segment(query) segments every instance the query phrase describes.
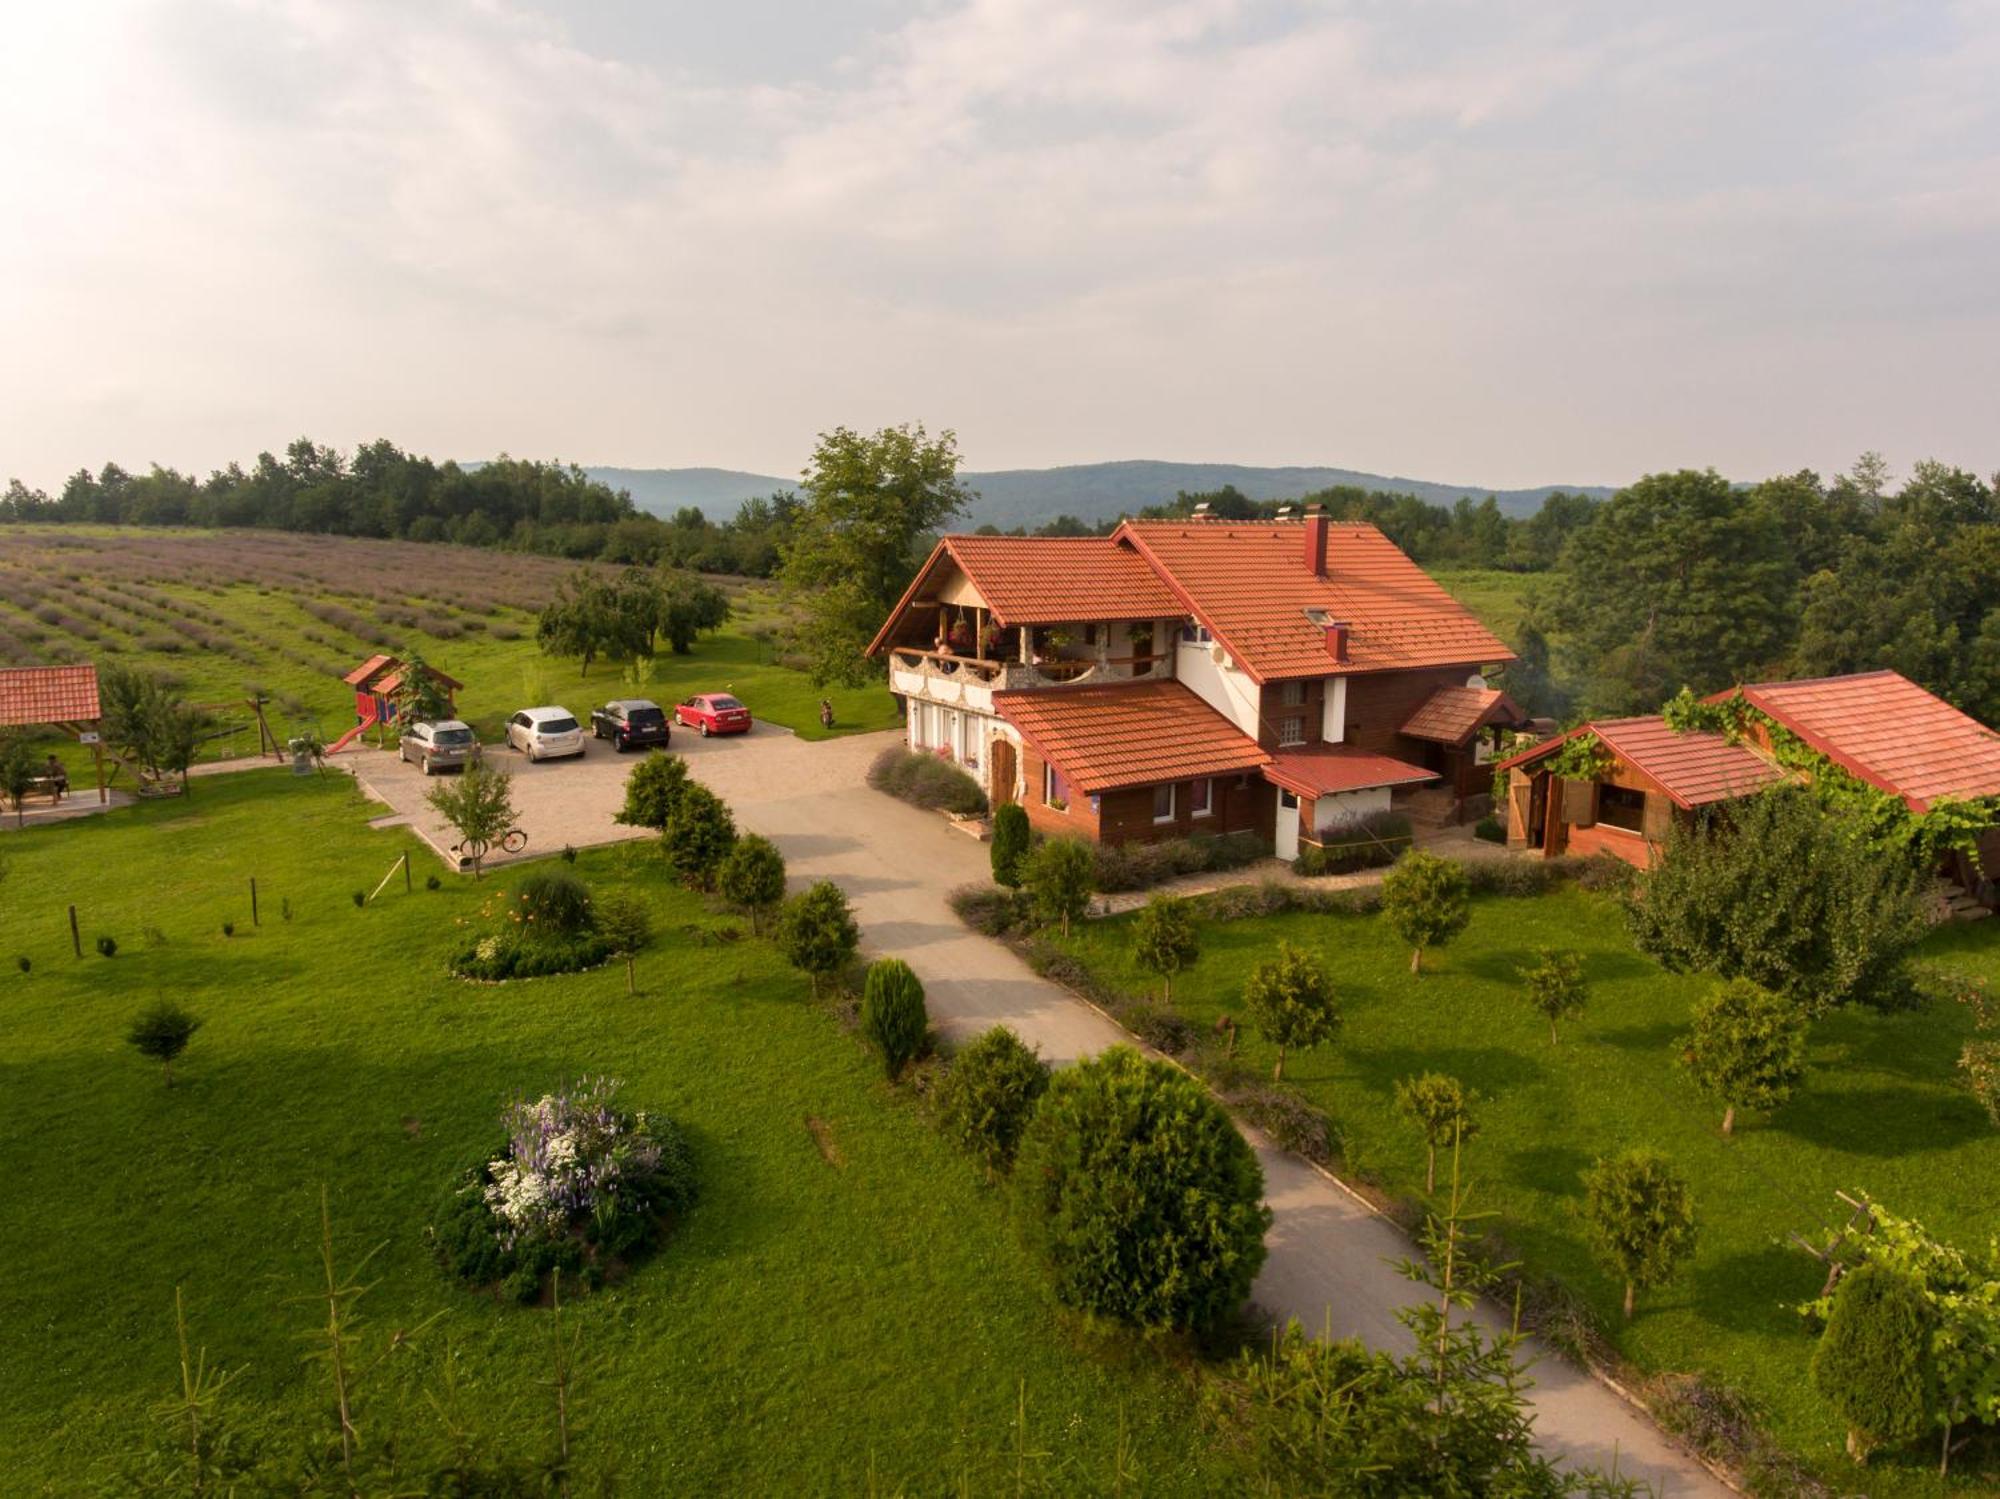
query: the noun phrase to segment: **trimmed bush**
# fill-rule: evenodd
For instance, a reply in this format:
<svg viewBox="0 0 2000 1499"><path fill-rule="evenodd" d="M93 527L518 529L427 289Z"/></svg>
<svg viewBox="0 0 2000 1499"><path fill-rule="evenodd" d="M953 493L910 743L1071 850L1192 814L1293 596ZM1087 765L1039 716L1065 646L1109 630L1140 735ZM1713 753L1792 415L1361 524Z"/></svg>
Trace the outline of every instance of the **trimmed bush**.
<svg viewBox="0 0 2000 1499"><path fill-rule="evenodd" d="M776 925L776 941L792 965L808 974L814 998L819 996L821 980L840 971L852 958L859 943L859 930L843 892L832 881L820 881L784 903Z"/></svg>
<svg viewBox="0 0 2000 1499"><path fill-rule="evenodd" d="M689 783L685 762L679 756L661 752L647 755L635 768L626 780L624 808L613 819L622 824L664 830L681 793Z"/></svg>
<svg viewBox="0 0 2000 1499"><path fill-rule="evenodd" d="M171 1001L161 1000L150 1006L136 1017L127 1033L127 1041L146 1058L161 1063L167 1087L173 1084L171 1068L203 1022Z"/></svg>
<svg viewBox="0 0 2000 1499"><path fill-rule="evenodd" d="M1810 1361L1813 1386L1830 1403L1847 1427L1847 1449L1856 1462L1865 1462L1873 1448L1909 1444L1930 1427L1937 1383L1931 1349L1934 1318L1921 1289L1905 1276L1882 1264L1866 1263L1846 1274L1837 1288L1825 1330Z"/></svg>
<svg viewBox="0 0 2000 1499"><path fill-rule="evenodd" d="M934 754L893 746L884 750L872 764L867 774L868 784L878 790L922 808L966 815L979 815L988 810L987 796L976 780L953 763Z"/></svg>
<svg viewBox="0 0 2000 1499"><path fill-rule="evenodd" d="M1028 853L1032 842L1031 829L1025 809L1017 803L1009 802L996 809L993 816L990 849L991 867L995 883L1011 889L1018 888L1022 882L1021 865Z"/></svg>
<svg viewBox="0 0 2000 1499"><path fill-rule="evenodd" d="M773 843L760 835L750 834L739 837L717 871L717 887L727 903L751 916L753 932L761 934L763 922L784 900L786 889L786 866L782 855Z"/></svg>
<svg viewBox="0 0 2000 1499"><path fill-rule="evenodd" d="M1037 913L1045 923L1059 923L1066 937L1073 921L1086 913L1092 889L1094 865L1091 846L1076 838L1054 838L1041 843L1026 859L1023 870L1024 882L1032 895Z"/></svg>
<svg viewBox="0 0 2000 1499"><path fill-rule="evenodd" d="M714 886L718 870L733 849L737 838L735 822L728 806L707 787L691 782L679 793L662 834L662 846L671 863L687 883L697 889L708 890Z"/></svg>
<svg viewBox="0 0 2000 1499"><path fill-rule="evenodd" d="M887 1074L893 1082L922 1047L928 1028L923 986L913 971L901 958L883 958L871 964L867 972L860 1015L861 1029L883 1058Z"/></svg>
<svg viewBox="0 0 2000 1499"><path fill-rule="evenodd" d="M114 957L118 949L118 944L115 938L109 935L100 935L95 941L95 949L102 957L109 958Z"/></svg>
<svg viewBox="0 0 2000 1499"><path fill-rule="evenodd" d="M1255 1155L1221 1106L1194 1079L1167 1063L1149 1061L1129 1047L1117 1046L1055 1075L1022 1136L1014 1176L1023 1234L1051 1275L1056 1295L1065 1305L1141 1328L1202 1328L1235 1311L1243 1302L1266 1255L1263 1239L1272 1217L1262 1201L1264 1179Z"/></svg>
<svg viewBox="0 0 2000 1499"><path fill-rule="evenodd" d="M566 870L544 870L533 871L523 879L515 891L513 919L528 926L536 938L570 938L593 930L595 925L592 897L588 887L581 879Z"/></svg>
<svg viewBox="0 0 2000 1499"><path fill-rule="evenodd" d="M1117 845L1093 845L1095 889L1106 893L1146 889L1170 879L1188 875L1244 867L1270 855L1269 845L1253 832L1240 832Z"/></svg>
<svg viewBox="0 0 2000 1499"><path fill-rule="evenodd" d="M1292 866L1297 874L1309 877L1391 865L1410 846L1411 824L1406 815L1394 812L1377 812L1327 830L1322 845L1302 847Z"/></svg>
<svg viewBox="0 0 2000 1499"><path fill-rule="evenodd" d="M937 1121L945 1137L975 1157L991 1176L1004 1175L1013 1165L1020 1137L1050 1081L1050 1068L1006 1026L996 1026L953 1056L935 1093Z"/></svg>

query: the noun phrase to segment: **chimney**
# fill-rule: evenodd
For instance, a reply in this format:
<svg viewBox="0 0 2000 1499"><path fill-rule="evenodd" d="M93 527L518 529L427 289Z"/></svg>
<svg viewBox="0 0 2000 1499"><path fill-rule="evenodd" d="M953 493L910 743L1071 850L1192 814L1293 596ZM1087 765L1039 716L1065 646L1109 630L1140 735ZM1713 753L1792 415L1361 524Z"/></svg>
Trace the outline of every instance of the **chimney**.
<svg viewBox="0 0 2000 1499"><path fill-rule="evenodd" d="M1327 569L1328 520L1318 504L1307 507L1304 525L1306 567L1311 574L1317 577L1325 577Z"/></svg>
<svg viewBox="0 0 2000 1499"><path fill-rule="evenodd" d="M1343 622L1326 624L1323 628L1323 638L1327 653L1335 662L1346 663L1348 659L1348 650L1350 626Z"/></svg>

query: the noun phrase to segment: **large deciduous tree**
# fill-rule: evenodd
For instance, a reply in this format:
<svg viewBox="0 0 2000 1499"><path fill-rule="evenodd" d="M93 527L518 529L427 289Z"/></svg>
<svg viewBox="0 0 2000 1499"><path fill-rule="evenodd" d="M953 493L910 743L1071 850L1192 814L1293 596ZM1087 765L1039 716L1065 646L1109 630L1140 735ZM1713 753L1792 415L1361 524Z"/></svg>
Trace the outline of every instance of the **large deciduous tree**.
<svg viewBox="0 0 2000 1499"><path fill-rule="evenodd" d="M872 668L861 652L908 584L932 535L962 510L972 495L956 477L960 461L954 434L949 429L932 440L921 425L903 425L865 436L842 426L822 435L804 477L806 499L784 549L780 573L802 609L794 638L816 683L837 682L858 685L869 679Z"/></svg>

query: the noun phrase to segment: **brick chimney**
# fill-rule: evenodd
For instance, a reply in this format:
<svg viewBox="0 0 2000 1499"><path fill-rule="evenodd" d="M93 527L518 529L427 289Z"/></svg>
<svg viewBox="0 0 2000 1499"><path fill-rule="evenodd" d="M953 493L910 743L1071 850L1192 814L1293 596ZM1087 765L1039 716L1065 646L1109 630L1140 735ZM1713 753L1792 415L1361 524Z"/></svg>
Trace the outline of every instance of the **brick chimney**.
<svg viewBox="0 0 2000 1499"><path fill-rule="evenodd" d="M1344 663L1348 662L1348 653L1350 626L1344 622L1328 623L1323 628L1323 638L1327 653L1336 662Z"/></svg>
<svg viewBox="0 0 2000 1499"><path fill-rule="evenodd" d="M1317 577L1325 577L1327 569L1328 520L1318 505L1312 505L1307 508L1304 521L1305 562L1308 572Z"/></svg>

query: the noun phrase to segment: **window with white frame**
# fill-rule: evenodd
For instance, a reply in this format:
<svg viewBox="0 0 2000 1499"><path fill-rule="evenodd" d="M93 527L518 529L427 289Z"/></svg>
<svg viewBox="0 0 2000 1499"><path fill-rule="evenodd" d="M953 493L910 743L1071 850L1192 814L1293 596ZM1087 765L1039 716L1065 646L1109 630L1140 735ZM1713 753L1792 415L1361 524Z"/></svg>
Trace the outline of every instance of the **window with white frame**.
<svg viewBox="0 0 2000 1499"><path fill-rule="evenodd" d="M1056 810L1066 810L1068 803L1068 792L1065 780L1052 764L1045 761L1043 767L1043 799L1045 804Z"/></svg>
<svg viewBox="0 0 2000 1499"><path fill-rule="evenodd" d="M1212 815L1214 802L1214 781L1210 779L1195 780L1191 785L1190 809L1191 817L1200 818Z"/></svg>
<svg viewBox="0 0 2000 1499"><path fill-rule="evenodd" d="M1168 783L1156 786L1153 792L1153 821L1157 824L1175 821L1175 784Z"/></svg>
<svg viewBox="0 0 2000 1499"><path fill-rule="evenodd" d="M1210 643L1212 638L1208 630L1196 621L1188 620L1183 622L1180 628L1179 637L1182 642L1197 645Z"/></svg>
<svg viewBox="0 0 2000 1499"><path fill-rule="evenodd" d="M1305 703L1305 683L1301 680L1289 680L1281 683L1281 704L1286 707L1299 707Z"/></svg>
<svg viewBox="0 0 2000 1499"><path fill-rule="evenodd" d="M1292 716L1281 719L1278 726L1278 742L1280 746L1296 746L1305 744L1305 719L1301 716Z"/></svg>

